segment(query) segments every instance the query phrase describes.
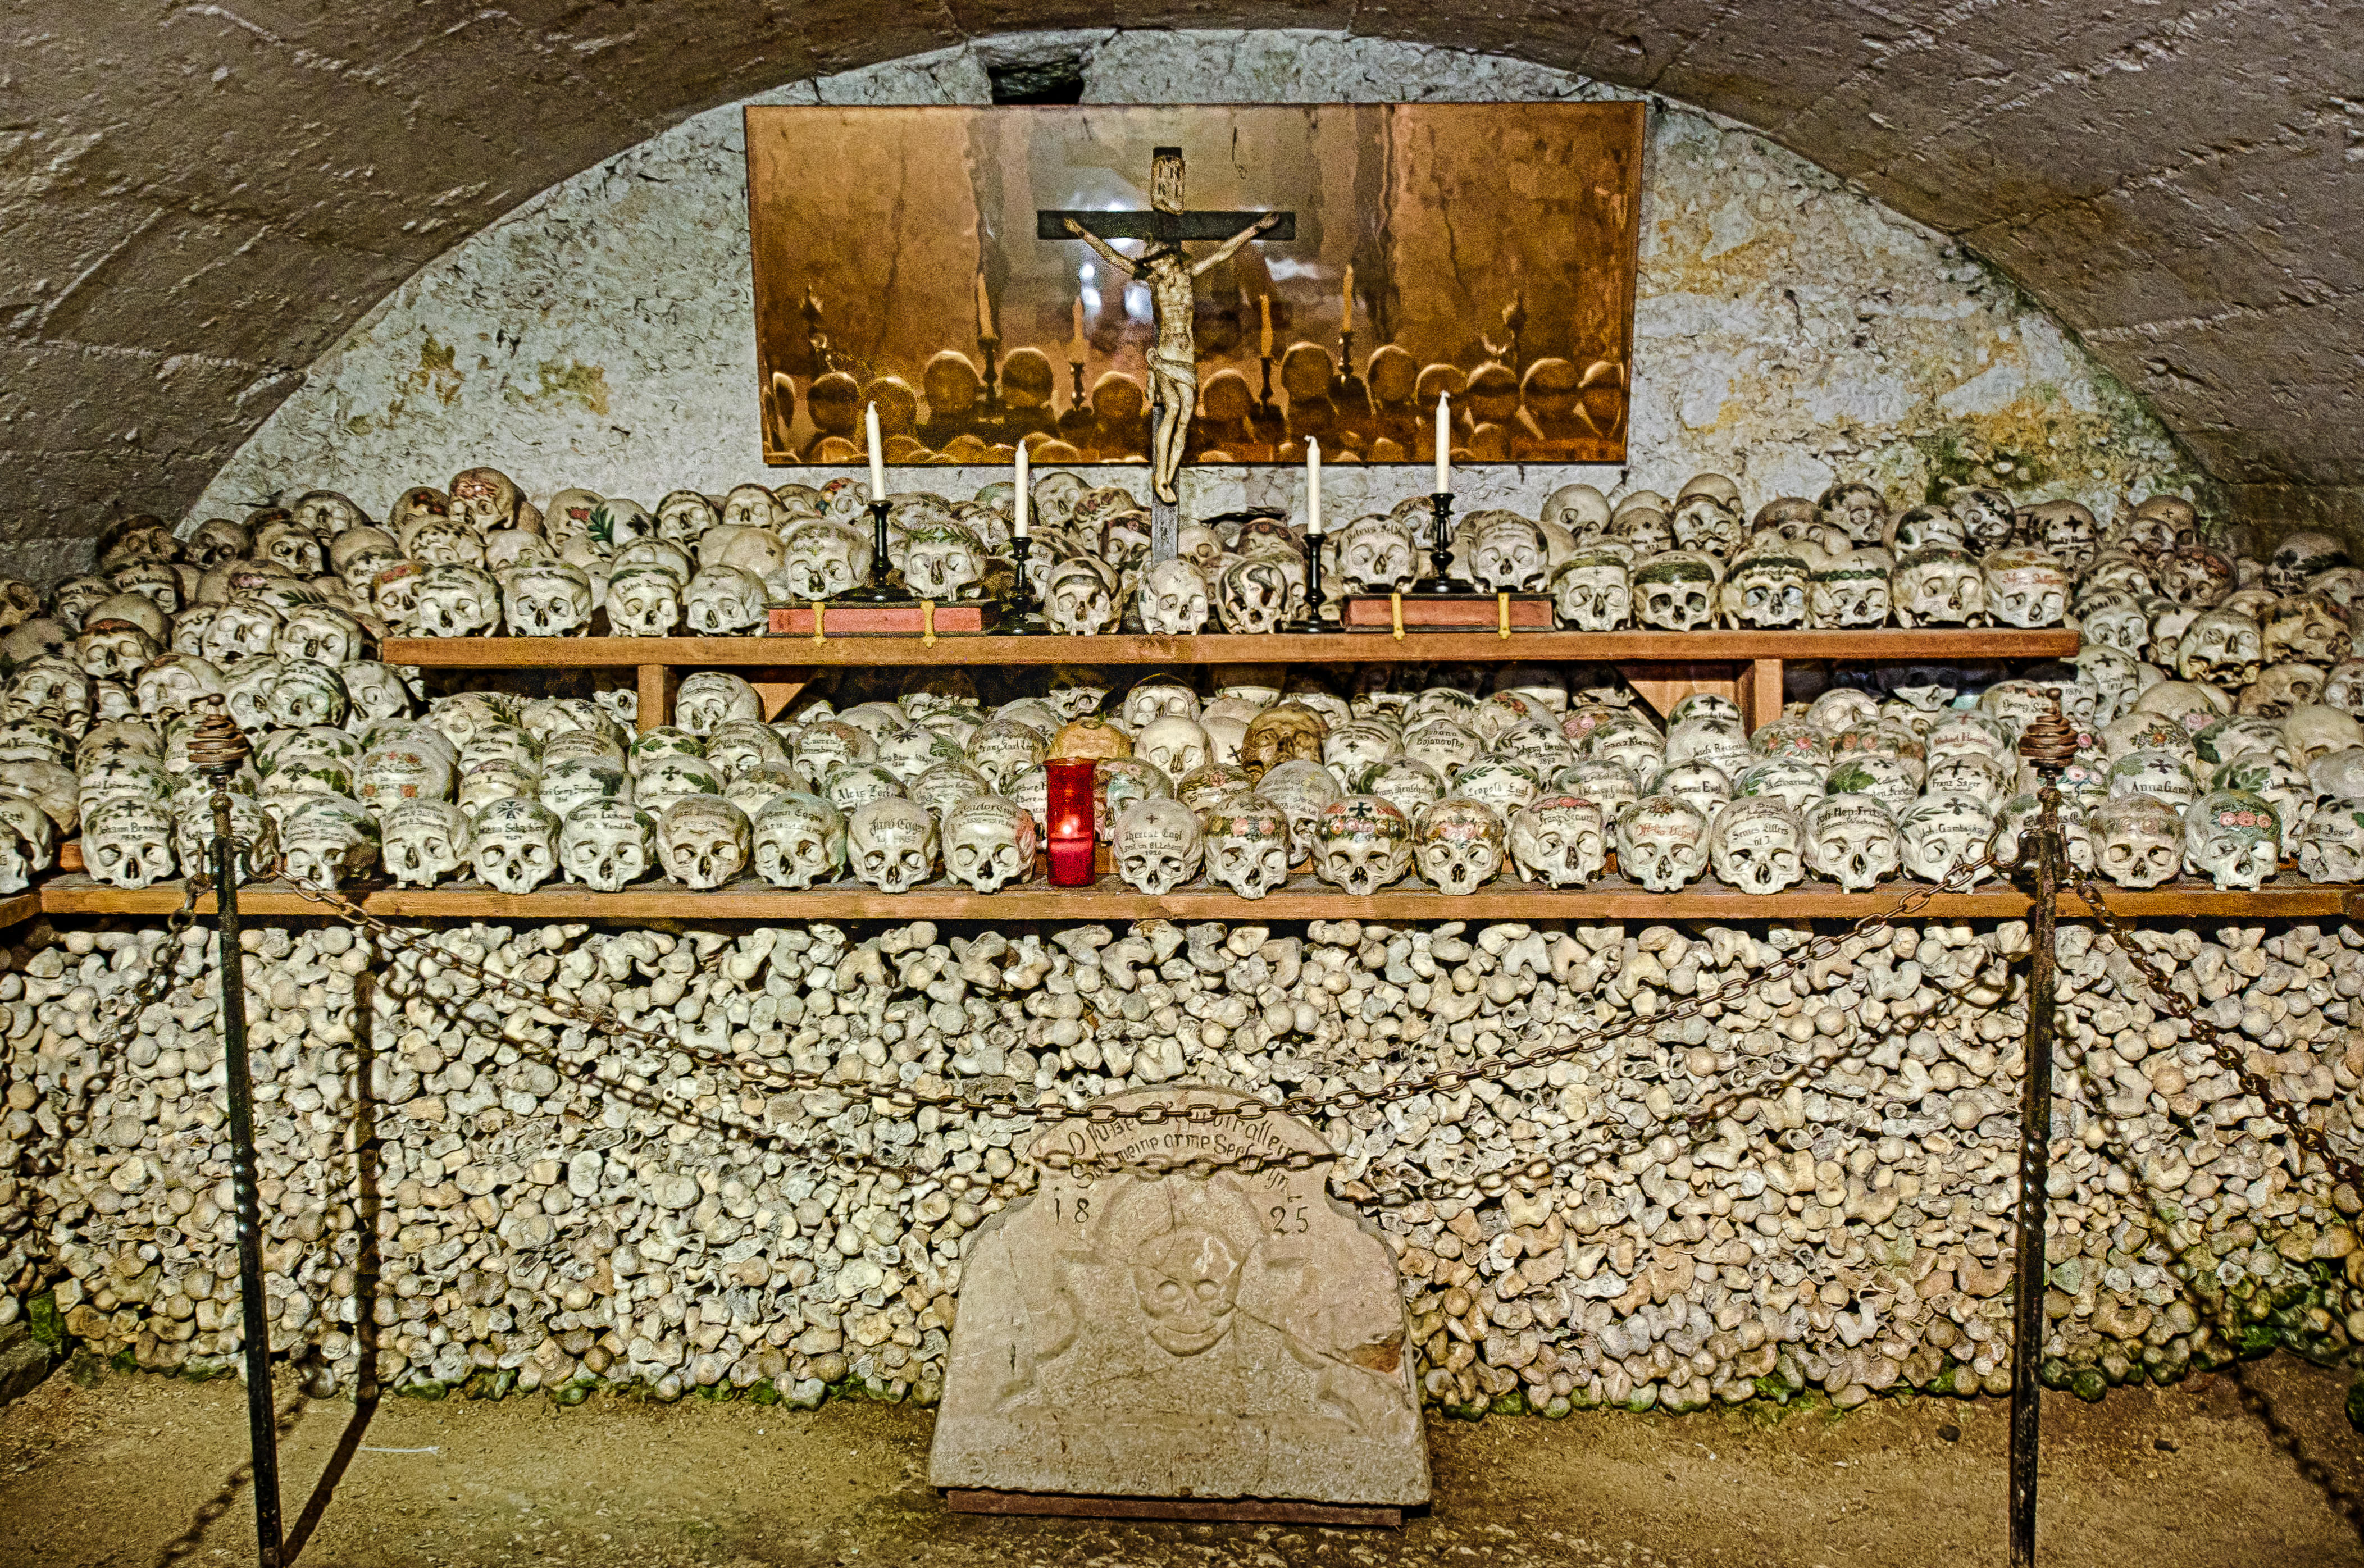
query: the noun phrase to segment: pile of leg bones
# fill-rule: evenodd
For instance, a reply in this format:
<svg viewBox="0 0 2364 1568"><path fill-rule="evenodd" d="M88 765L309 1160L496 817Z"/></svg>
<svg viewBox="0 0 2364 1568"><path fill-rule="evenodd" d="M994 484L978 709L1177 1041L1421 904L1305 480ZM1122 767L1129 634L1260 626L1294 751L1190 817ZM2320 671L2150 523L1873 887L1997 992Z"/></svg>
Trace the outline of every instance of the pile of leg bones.
<svg viewBox="0 0 2364 1568"><path fill-rule="evenodd" d="M1843 1405L1901 1389L1998 1394L2007 1385L2013 1188L2027 936L2021 925L1896 929L1713 1013L1451 1094L1385 1099L1388 1083L1673 1004L1762 970L1805 936L1772 927L1601 928L1167 925L956 937L909 924L858 941L838 928L680 933L475 926L438 935L452 952L710 1048L834 1074L843 1089L796 1095L576 1027L341 928L247 932L273 1340L331 1389L373 1373L388 1386L765 1388L807 1404L830 1386L927 1399L939 1388L966 1237L1026 1174L1027 1124L953 1110L884 1117L866 1090L1014 1082L1069 1101L1188 1078L1271 1095L1363 1090L1381 1102L1321 1118L1342 1197L1363 1204L1399 1254L1423 1389L1455 1407L1694 1406L1818 1387ZM2064 928L2046 1375L2084 1389L2213 1365L2260 1331L2333 1357L2364 1336L2353 1192L2334 1193L2214 1059L2145 1003L2124 963L2078 925ZM12 955L0 982L0 1324L50 1288L74 1335L153 1368L221 1368L241 1343L210 935L83 931ZM2143 945L2286 1096L2354 1148L2364 935L2304 927L2143 933ZM104 1021L154 962L173 985L116 1040ZM638 1101L559 1069L588 1058L646 1084ZM1684 1116L1761 1083L1714 1119L1694 1150Z"/></svg>

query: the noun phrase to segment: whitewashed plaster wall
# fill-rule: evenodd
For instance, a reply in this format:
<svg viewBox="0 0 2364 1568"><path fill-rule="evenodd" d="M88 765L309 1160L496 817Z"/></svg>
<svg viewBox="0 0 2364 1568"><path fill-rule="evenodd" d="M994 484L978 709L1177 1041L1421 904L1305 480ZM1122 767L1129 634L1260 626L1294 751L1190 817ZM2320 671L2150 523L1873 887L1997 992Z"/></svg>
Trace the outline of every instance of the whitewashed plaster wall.
<svg viewBox="0 0 2364 1568"><path fill-rule="evenodd" d="M1653 99L1643 214L1630 471L1507 466L1465 474L1465 506L1533 504L1572 477L1667 490L1702 469L1734 475L1751 507L1778 494L1816 495L1835 476L1871 476L1904 500L1942 474L2113 509L2122 492L2194 491L2201 477L2157 420L2035 304L1942 236L1901 217L1761 137L1680 106ZM220 472L186 520L231 516L315 486L345 491L375 517L402 488L489 462L539 497L568 484L653 503L664 491L812 477L761 465L741 105L707 112L547 191L424 268L363 320ZM1088 102L1529 101L1624 95L1587 80L1509 59L1321 32L1115 32L1017 35L778 88L747 103L987 103L989 64L1081 52ZM1186 504L1200 510L1293 499L1299 483L1287 470L1210 469L1193 473ZM1333 515L1393 502L1417 471L1333 469ZM995 473L910 470L896 484L963 495Z"/></svg>

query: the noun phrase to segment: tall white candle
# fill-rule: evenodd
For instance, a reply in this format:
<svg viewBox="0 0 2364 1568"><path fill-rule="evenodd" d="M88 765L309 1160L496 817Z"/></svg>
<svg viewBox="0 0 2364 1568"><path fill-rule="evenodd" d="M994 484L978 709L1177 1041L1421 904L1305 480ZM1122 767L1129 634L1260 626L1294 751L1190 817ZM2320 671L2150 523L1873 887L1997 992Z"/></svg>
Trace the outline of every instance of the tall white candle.
<svg viewBox="0 0 2364 1568"><path fill-rule="evenodd" d="M1308 515L1307 533L1310 538L1320 538L1323 533L1321 505L1321 459L1318 439L1309 438L1307 444Z"/></svg>
<svg viewBox="0 0 2364 1568"><path fill-rule="evenodd" d="M1029 539L1030 463L1028 449L1021 438L1016 450L1015 464L1015 488L1013 519L1013 538Z"/></svg>
<svg viewBox="0 0 2364 1568"><path fill-rule="evenodd" d="M1440 394L1436 411L1434 449L1435 493L1444 494L1450 491L1450 446L1449 394Z"/></svg>
<svg viewBox="0 0 2364 1568"><path fill-rule="evenodd" d="M868 456L871 472L873 500L883 502L886 496L881 431L877 410L874 402L866 406L865 419ZM1443 467L1440 462L1440 488L1442 484Z"/></svg>

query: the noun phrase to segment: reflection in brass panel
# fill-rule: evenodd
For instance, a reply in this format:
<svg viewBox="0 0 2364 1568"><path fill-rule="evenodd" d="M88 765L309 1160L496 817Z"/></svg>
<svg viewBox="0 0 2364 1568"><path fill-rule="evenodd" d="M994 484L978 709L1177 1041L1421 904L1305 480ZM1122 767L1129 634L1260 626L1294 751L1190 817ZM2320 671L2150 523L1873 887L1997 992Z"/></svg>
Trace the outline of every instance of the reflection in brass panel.
<svg viewBox="0 0 2364 1568"><path fill-rule="evenodd" d="M1428 462L1436 393L1454 393L1455 461L1621 462L1625 459L1644 113L1639 104L1224 107L756 107L746 110L758 356L766 462L856 463L863 403L878 402L892 462L1004 462L1029 438L1041 462L1144 462L1149 447L1147 352L1155 341L1147 286L1118 278L1084 241L1060 235L1062 216L1079 213L1130 255L1153 233L1176 237L1194 261L1268 211L1284 217L1197 280L1194 326L1199 395L1184 453L1188 462L1297 462L1310 436L1336 461ZM1152 151L1172 146L1186 158L1185 212L1152 214Z"/></svg>

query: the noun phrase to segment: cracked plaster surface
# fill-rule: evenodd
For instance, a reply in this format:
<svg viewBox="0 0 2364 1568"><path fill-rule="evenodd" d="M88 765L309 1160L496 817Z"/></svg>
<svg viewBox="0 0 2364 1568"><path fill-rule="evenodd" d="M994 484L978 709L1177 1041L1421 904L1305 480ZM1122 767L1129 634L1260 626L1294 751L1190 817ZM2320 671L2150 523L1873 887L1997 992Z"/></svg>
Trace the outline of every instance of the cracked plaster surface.
<svg viewBox="0 0 2364 1568"><path fill-rule="evenodd" d="M2163 427L2047 315L1954 244L1745 128L1656 100L1645 173L1631 471L1533 465L1466 471L1464 506L1533 504L1571 478L1671 490L1701 470L1731 473L1752 503L1868 473L1898 496L1918 495L1940 476L2077 497L2106 513L2123 494L2206 487ZM540 496L571 484L652 502L666 490L816 476L760 464L740 103L696 117L535 197L405 282L326 355L189 508L190 522L316 486L342 489L377 516L400 490L488 461ZM1225 33L1083 33L992 39L784 87L744 103L976 103L988 100L987 66L1074 51L1085 56L1087 102L1514 101L1624 96L1621 90L1523 61L1328 32ZM1188 504L1199 510L1294 502L1300 481L1287 469L1194 470ZM1327 476L1333 511L1386 506L1419 474L1337 466ZM998 471L913 471L898 483L962 495ZM1094 475L1140 486L1139 471L1100 469Z"/></svg>

